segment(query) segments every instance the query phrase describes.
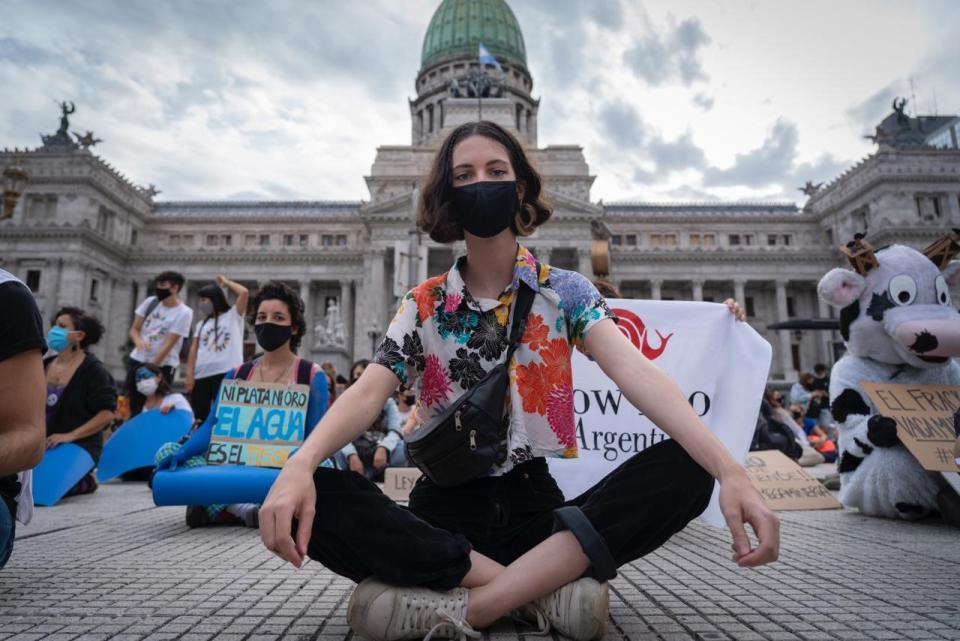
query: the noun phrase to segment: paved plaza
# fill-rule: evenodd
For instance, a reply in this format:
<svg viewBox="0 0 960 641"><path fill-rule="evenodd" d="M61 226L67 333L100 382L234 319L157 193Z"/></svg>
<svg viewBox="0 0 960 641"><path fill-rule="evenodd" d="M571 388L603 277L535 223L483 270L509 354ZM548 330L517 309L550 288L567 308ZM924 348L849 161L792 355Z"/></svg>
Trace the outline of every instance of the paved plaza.
<svg viewBox="0 0 960 641"><path fill-rule="evenodd" d="M39 508L33 523L21 528L13 558L0 575L0 640L21 641L44 639L193 640L352 639L344 618L352 584L311 561L299 572L265 552L255 531L242 528L186 529L183 508L155 508L145 485L109 483L94 495L72 498L53 508ZM781 513L783 553L777 565L757 570L738 569L729 559L729 534L696 523L658 552L626 568L611 584L611 622L607 639L679 641L704 640L960 639L960 536L957 530L936 521L914 524L862 517L854 512L834 511ZM491 641L524 638L524 629L504 620L484 636Z"/></svg>

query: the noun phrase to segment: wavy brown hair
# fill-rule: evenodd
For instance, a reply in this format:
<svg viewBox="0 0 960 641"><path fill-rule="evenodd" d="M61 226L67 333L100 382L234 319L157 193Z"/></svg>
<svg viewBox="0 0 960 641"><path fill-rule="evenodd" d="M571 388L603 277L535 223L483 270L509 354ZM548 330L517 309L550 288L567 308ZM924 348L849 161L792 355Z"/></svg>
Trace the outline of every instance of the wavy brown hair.
<svg viewBox="0 0 960 641"><path fill-rule="evenodd" d="M438 243L448 243L464 239L464 232L453 211L453 150L458 143L471 136L480 135L503 145L507 151L517 182L524 185L524 196L520 209L511 224L512 231L519 236L527 236L551 217L553 208L541 197L542 180L538 172L534 169L519 142L506 130L489 120L463 124L453 130L444 141L435 157L430 171L423 181L417 221L418 227Z"/></svg>

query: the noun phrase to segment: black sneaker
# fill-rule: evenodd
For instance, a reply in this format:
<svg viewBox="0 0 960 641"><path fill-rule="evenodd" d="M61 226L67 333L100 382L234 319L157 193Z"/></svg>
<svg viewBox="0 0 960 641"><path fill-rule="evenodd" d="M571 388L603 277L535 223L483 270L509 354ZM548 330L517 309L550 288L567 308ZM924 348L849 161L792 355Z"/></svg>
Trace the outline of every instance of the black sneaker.
<svg viewBox="0 0 960 641"><path fill-rule="evenodd" d="M185 519L186 525L190 528L204 527L210 525L212 521L205 506L188 506L186 509Z"/></svg>

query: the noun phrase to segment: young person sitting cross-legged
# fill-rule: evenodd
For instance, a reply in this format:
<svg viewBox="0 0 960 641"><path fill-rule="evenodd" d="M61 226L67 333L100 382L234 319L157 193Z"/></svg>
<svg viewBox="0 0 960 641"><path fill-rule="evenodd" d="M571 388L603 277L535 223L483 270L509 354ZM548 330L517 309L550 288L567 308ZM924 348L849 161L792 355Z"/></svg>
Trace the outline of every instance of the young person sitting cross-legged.
<svg viewBox="0 0 960 641"><path fill-rule="evenodd" d="M359 583L349 602L347 620L357 634L372 640L400 640L424 636L480 638L480 631L514 610L538 626L577 639L601 639L608 620L607 582L624 565L655 550L706 509L716 479L720 480L720 505L733 536L733 561L744 567L775 561L779 545L778 521L751 484L743 468L697 416L676 384L641 354L617 328L604 300L585 276L539 263L517 240L549 220L551 212L541 199L541 180L517 139L493 122L475 122L457 127L441 145L421 193L418 226L439 243L465 239L467 254L446 273L421 283L406 295L371 364L323 418L274 483L260 513L261 538L268 549L299 567L306 556ZM507 357L512 307L533 294L525 330L509 364L509 434L505 457L484 475L448 488L424 476L412 489L408 509L397 505L362 475L316 466L367 428L400 383L418 388L420 424L429 423ZM672 438L636 454L579 497L566 501L549 471L545 456L575 457L578 452L573 411L571 349L586 350L628 400ZM760 542L755 548L745 532L748 522Z"/></svg>

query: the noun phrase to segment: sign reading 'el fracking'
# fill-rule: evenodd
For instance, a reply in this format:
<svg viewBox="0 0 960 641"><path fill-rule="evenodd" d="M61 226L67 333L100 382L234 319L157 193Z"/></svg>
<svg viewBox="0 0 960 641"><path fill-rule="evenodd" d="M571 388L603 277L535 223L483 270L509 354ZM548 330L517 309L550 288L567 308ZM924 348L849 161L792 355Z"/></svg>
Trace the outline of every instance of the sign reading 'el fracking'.
<svg viewBox="0 0 960 641"><path fill-rule="evenodd" d="M956 472L960 471L954 460L953 447L956 438L953 425L953 415L960 406L960 387L937 385L919 385L861 382L861 386L868 394L880 414L894 419L897 424L897 434L903 443L927 471Z"/></svg>
<svg viewBox="0 0 960 641"><path fill-rule="evenodd" d="M607 301L618 320L618 327L636 349L672 378L693 410L738 461L743 461L752 437L769 368L772 349L769 344L746 323L738 322L724 305L713 303L612 299ZM573 404L579 459L548 459L551 470L567 500L577 496L635 454L668 438L652 421L631 404L614 382L597 365L578 351L573 354ZM719 526L724 523L715 495L703 518L708 523Z"/></svg>
<svg viewBox="0 0 960 641"><path fill-rule="evenodd" d="M216 416L206 461L212 465L229 464L281 468L293 450L300 446L304 438L309 389L306 385L285 385L273 383L224 380L220 387Z"/></svg>

